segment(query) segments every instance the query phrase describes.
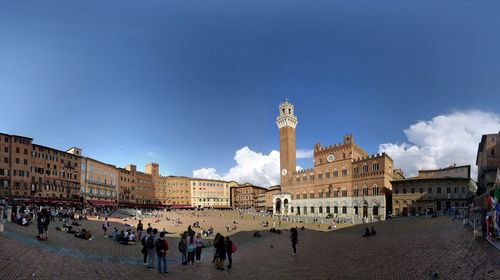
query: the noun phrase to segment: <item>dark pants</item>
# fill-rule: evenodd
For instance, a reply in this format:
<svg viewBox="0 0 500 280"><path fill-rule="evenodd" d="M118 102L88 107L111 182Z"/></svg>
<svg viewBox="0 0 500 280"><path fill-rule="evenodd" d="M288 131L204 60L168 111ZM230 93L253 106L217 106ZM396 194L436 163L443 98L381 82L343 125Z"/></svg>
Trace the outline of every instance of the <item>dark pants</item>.
<svg viewBox="0 0 500 280"><path fill-rule="evenodd" d="M199 261L200 261L201 257L202 247L200 246L201 247L197 247L196 250L196 260Z"/></svg>
<svg viewBox="0 0 500 280"><path fill-rule="evenodd" d="M146 249L145 248L143 255L143 259L144 263L147 263L147 258L148 254Z"/></svg>
<svg viewBox="0 0 500 280"><path fill-rule="evenodd" d="M232 265L232 253L230 252L225 253L227 254L227 255L228 263L229 261L228 267L231 267Z"/></svg>
<svg viewBox="0 0 500 280"><path fill-rule="evenodd" d="M296 246L297 242L292 241L292 247L295 254L296 252Z"/></svg>
<svg viewBox="0 0 500 280"><path fill-rule="evenodd" d="M191 252L188 252L188 264L190 261L193 265L194 263L195 251Z"/></svg>

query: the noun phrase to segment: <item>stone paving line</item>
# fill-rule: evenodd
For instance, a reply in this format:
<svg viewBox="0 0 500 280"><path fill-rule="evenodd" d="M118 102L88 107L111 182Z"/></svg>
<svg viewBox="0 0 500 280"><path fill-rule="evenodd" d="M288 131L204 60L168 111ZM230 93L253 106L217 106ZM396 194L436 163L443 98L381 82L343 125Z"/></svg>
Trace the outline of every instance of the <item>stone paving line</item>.
<svg viewBox="0 0 500 280"><path fill-rule="evenodd" d="M459 222L452 222L447 216L435 219L417 218L373 224L377 231L377 236L366 238L360 237L364 230L363 225L353 227L332 232L299 231L298 256L291 256L290 240L286 231L281 235L266 233L263 238L251 240L239 248L238 252L233 255L234 267L231 271L216 271L210 262L211 250L209 249L203 263L192 267L185 267L172 262L169 266L170 274L162 277L155 272L146 271L141 265L121 263L110 257L111 262L89 259L78 254L74 255L61 253L44 247L36 246L22 238L16 238L17 233L0 233L0 279L200 279L428 279L429 271L437 271L440 275L440 279L500 279L500 252L487 242L473 240L470 230ZM175 247L169 254L170 258L176 259L177 251ZM110 256L102 253L102 257Z"/></svg>

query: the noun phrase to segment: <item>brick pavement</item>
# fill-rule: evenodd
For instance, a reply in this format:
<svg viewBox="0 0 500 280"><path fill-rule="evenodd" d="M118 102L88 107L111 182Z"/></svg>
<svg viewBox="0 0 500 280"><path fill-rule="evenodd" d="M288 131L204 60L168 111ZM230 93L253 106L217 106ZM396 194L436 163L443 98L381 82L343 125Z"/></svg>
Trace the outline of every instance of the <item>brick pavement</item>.
<svg viewBox="0 0 500 280"><path fill-rule="evenodd" d="M238 232L233 239L242 241L238 252L234 256L234 268L230 271L221 272L214 269L210 262L211 250L205 250L204 263L190 267L184 267L175 262L178 258L176 250L172 250L169 255L171 262L169 269L171 273L167 276L160 276L153 272L145 271L141 265L124 263L118 259L108 257L121 255L132 260L141 257L135 249L121 249L118 243L102 243L110 240L97 240L94 245L78 244L80 240L74 238L63 241L51 240L44 247L29 241L30 236L19 233L16 225L7 225L8 233L0 234L0 279L165 279L350 279L425 279L430 271L437 271L441 275L440 279L500 279L500 252L484 241L473 241L471 231L458 221L453 222L447 217L441 217L436 219L416 218L375 223L377 236L366 238L361 237L364 227L361 225L332 232L299 231L298 256L291 256L290 242L286 232L278 236L264 231L264 237L257 239L250 237L252 232ZM60 237L51 232L51 239ZM103 257L98 259L84 256Z"/></svg>

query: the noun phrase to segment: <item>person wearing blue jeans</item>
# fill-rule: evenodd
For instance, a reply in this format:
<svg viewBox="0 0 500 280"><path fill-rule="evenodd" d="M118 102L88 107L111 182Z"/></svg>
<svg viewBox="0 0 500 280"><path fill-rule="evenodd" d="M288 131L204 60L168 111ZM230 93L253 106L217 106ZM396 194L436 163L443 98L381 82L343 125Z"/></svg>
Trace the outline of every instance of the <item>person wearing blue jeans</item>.
<svg viewBox="0 0 500 280"><path fill-rule="evenodd" d="M167 267L167 252L169 248L168 245L167 241L165 238L165 232L161 232L159 238L156 242L156 246L158 261L158 271L160 274L165 273L163 274L168 274Z"/></svg>

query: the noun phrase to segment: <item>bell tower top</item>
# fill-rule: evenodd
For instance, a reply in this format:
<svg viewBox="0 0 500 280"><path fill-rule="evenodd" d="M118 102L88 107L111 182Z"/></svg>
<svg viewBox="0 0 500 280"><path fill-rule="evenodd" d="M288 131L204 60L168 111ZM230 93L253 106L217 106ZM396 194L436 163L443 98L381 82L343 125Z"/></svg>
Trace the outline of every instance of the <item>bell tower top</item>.
<svg viewBox="0 0 500 280"><path fill-rule="evenodd" d="M280 104L279 107L279 114L277 118L276 125L280 128L288 126L289 127L296 128L298 121L297 117L294 114L294 105L288 102L287 98L286 101Z"/></svg>

